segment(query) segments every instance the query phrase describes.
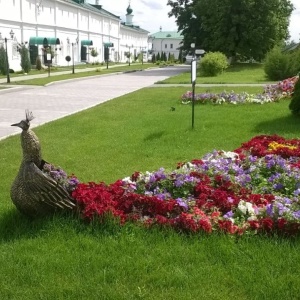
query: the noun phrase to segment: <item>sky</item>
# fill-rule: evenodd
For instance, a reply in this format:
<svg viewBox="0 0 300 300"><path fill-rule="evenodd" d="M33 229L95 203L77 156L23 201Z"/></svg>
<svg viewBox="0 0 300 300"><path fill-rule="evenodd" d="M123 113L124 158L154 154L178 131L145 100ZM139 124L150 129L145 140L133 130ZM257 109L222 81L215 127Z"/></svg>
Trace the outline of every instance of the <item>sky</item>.
<svg viewBox="0 0 300 300"><path fill-rule="evenodd" d="M177 31L176 21L174 17L170 18L168 17L168 13L171 9L171 7L167 5L168 0L131 0L130 3L131 7L133 10L133 24L139 26L144 29L148 31L152 34L158 32L161 25L163 31ZM121 17L122 20L125 21L126 10L129 4L129 0L99 0L99 4L105 9L114 14ZM290 25L289 29L291 37L290 40L295 40L293 41L299 42L300 38L300 0L291 0L295 8L290 20ZM95 0L88 0L88 3L95 4Z"/></svg>

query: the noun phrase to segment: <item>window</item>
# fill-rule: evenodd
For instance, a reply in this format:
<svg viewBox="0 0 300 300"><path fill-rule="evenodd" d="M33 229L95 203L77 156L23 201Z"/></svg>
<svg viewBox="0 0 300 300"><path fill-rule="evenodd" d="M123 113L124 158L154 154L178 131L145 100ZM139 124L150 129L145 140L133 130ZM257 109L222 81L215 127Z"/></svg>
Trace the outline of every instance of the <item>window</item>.
<svg viewBox="0 0 300 300"><path fill-rule="evenodd" d="M165 49L167 49L167 44L165 44Z"/></svg>
<svg viewBox="0 0 300 300"><path fill-rule="evenodd" d="M170 44L170 49L173 49L173 44Z"/></svg>

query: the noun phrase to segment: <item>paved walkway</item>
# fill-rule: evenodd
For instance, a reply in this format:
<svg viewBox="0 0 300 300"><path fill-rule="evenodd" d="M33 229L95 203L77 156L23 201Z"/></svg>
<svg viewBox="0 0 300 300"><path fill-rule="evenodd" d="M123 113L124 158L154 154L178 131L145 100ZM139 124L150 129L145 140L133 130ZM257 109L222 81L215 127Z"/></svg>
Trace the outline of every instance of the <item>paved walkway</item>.
<svg viewBox="0 0 300 300"><path fill-rule="evenodd" d="M189 70L189 66L175 66L170 67L151 69L129 73L119 73L89 77L65 81L55 82L47 86L19 86L12 88L0 90L0 139L6 138L7 136L20 133L20 129L9 126L25 118L25 109L31 110L36 118L31 123L33 127L52 121L91 107L112 99L135 91L145 87L151 86L156 82ZM39 77L42 75L27 75L26 79ZM3 78L0 82L7 81ZM15 80L11 77L11 81Z"/></svg>
<svg viewBox="0 0 300 300"><path fill-rule="evenodd" d="M38 78L45 78L49 76L47 72L46 72L42 74L28 75L21 75L13 77L10 77L10 81L13 82L14 82L33 79ZM94 68L80 68L75 69L76 74L77 73L88 72L94 71L96 69L106 69L106 66L99 65ZM63 71L51 72L50 75L51 77L59 75L68 74L69 74L73 71L69 70L65 70L67 71ZM109 69L112 69L118 67L128 65L126 64L119 64L115 65L109 66ZM0 84L4 84L7 83L7 77L0 79Z"/></svg>

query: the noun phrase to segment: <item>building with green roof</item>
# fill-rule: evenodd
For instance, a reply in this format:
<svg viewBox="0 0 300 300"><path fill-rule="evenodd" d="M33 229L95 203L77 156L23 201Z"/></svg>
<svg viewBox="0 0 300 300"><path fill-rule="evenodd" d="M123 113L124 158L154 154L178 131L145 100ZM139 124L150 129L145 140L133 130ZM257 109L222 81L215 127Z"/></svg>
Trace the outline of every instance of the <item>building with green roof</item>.
<svg viewBox="0 0 300 300"><path fill-rule="evenodd" d="M165 52L168 57L169 53L174 55L175 59L177 59L179 55L181 43L182 43L183 37L180 32L172 31L163 31L161 26L160 31L149 35L149 39L148 40L150 44L151 42L151 49L154 54Z"/></svg>

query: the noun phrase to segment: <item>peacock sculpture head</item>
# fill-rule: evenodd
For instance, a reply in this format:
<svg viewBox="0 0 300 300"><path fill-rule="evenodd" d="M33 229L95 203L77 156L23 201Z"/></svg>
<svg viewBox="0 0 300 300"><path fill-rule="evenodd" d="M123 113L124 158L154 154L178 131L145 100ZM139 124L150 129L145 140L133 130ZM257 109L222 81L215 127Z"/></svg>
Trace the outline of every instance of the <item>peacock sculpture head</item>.
<svg viewBox="0 0 300 300"><path fill-rule="evenodd" d="M30 125L30 121L34 119L34 117L32 113L33 112L30 112L27 108L25 112L26 116L26 119L22 120L18 123L13 124L10 126L16 126L21 128L22 130L27 131L29 129Z"/></svg>

